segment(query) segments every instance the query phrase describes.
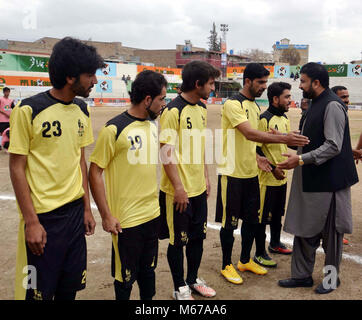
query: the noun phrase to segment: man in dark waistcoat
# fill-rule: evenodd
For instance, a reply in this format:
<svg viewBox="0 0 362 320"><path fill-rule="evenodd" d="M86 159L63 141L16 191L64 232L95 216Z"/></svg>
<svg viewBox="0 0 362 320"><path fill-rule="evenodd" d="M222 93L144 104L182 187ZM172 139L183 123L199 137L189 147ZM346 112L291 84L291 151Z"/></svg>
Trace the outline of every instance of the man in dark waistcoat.
<svg viewBox="0 0 362 320"><path fill-rule="evenodd" d="M343 238L344 233L352 233L351 186L358 182L357 170L354 164L349 129L349 124L345 106L340 98L329 89L329 76L327 70L323 66L316 63L308 63L301 69L300 88L303 92L303 97L312 99L312 103L309 109L302 127L302 134L310 138L310 143L303 147L299 147L296 154L285 154L289 158L277 166L283 169L295 169L294 171L284 228L285 231L295 235L294 240L291 267L291 278L279 281L280 286L289 288L300 287L313 287L312 275L315 261L315 254L320 244L321 238L325 256L324 278L314 291L320 294L330 293L340 285L339 268L342 256Z"/></svg>

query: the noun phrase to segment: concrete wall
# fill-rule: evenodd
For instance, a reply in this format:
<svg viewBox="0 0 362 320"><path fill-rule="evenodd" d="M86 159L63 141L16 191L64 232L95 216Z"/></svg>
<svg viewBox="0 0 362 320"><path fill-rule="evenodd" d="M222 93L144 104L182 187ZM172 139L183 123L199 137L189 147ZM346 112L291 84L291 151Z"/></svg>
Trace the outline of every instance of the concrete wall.
<svg viewBox="0 0 362 320"><path fill-rule="evenodd" d="M143 62L147 63L148 62L152 63L156 66L161 67L176 68L176 50L145 50L138 49L134 50L134 55L140 57L140 61Z"/></svg>
<svg viewBox="0 0 362 320"><path fill-rule="evenodd" d="M122 42L109 42L91 41L87 41L81 40L86 44L94 46L102 57L107 58L113 57L114 58L123 58L126 60L133 56L135 48L133 48L122 46ZM53 47L60 39L47 37L45 37L33 42L28 42L16 41L8 40L8 49L13 50L27 52L34 52L45 53L50 55Z"/></svg>

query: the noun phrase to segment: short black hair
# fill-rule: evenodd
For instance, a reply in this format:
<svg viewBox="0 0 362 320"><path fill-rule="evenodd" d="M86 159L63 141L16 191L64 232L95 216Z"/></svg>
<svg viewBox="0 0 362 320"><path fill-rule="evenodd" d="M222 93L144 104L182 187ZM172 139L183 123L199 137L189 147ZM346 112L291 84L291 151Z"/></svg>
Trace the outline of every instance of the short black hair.
<svg viewBox="0 0 362 320"><path fill-rule="evenodd" d="M327 70L323 65L313 62L311 62L306 64L302 67L300 72L301 74L305 74L310 78L312 82L316 80L319 80L323 88L328 88L329 86L329 75Z"/></svg>
<svg viewBox="0 0 362 320"><path fill-rule="evenodd" d="M10 88L8 87L4 87L3 90L3 92L10 91Z"/></svg>
<svg viewBox="0 0 362 320"><path fill-rule="evenodd" d="M97 52L95 47L84 44L80 40L69 37L65 37L54 45L53 50L48 63L49 74L50 80L54 88L61 89L66 85L66 77L74 77L79 79L80 74L85 73L95 74L98 68L106 67L103 59Z"/></svg>
<svg viewBox="0 0 362 320"><path fill-rule="evenodd" d="M289 83L283 82L274 82L268 86L267 93L269 104L272 104L273 102L273 97L278 96L276 97L280 97L282 94L284 90L291 90L291 86Z"/></svg>
<svg viewBox="0 0 362 320"><path fill-rule="evenodd" d="M131 87L130 98L132 104L136 105L142 102L145 98L148 94L153 100L156 96L160 95L163 87L167 87L167 81L163 75L159 73L149 70L144 70L138 74L133 82Z"/></svg>
<svg viewBox="0 0 362 320"><path fill-rule="evenodd" d="M253 79L262 78L270 75L270 73L264 66L259 63L248 63L244 71L243 78L243 85L245 85L245 81L246 79L250 79L251 81L255 80Z"/></svg>
<svg viewBox="0 0 362 320"><path fill-rule="evenodd" d="M338 85L331 88L331 89L336 95L338 91L343 90L347 90L347 88L343 86Z"/></svg>
<svg viewBox="0 0 362 320"><path fill-rule="evenodd" d="M182 71L182 78L183 82L181 86L181 92L189 92L195 89L197 80L200 86L204 85L208 82L210 78L215 79L220 76L220 71L210 64L204 61L195 60L190 62L185 65Z"/></svg>

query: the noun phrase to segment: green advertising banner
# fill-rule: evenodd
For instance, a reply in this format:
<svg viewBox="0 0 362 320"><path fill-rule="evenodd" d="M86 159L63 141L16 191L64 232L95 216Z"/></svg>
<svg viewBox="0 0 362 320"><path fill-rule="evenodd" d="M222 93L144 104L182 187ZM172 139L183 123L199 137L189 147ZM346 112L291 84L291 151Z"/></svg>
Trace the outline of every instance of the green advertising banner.
<svg viewBox="0 0 362 320"><path fill-rule="evenodd" d="M48 72L48 65L49 59L48 57L28 56L9 54L0 54L0 70L14 71L37 72Z"/></svg>
<svg viewBox="0 0 362 320"><path fill-rule="evenodd" d="M290 66L290 71L291 75L293 72L293 75L297 74L300 75L300 72L301 66L297 65L298 66Z"/></svg>
<svg viewBox="0 0 362 320"><path fill-rule="evenodd" d="M340 64L336 65L324 65L328 72L330 77L346 77L348 73L348 65L346 64Z"/></svg>
<svg viewBox="0 0 362 320"><path fill-rule="evenodd" d="M0 54L0 70L13 71L17 71L17 57L16 55L8 54Z"/></svg>
<svg viewBox="0 0 362 320"><path fill-rule="evenodd" d="M23 56L19 55L18 57L17 55L18 63L18 71L37 72L48 72L48 66L49 58L45 57L29 56Z"/></svg>
<svg viewBox="0 0 362 320"><path fill-rule="evenodd" d="M178 83L168 83L167 89L167 93L178 93L177 88L178 85L181 85Z"/></svg>
<svg viewBox="0 0 362 320"><path fill-rule="evenodd" d="M132 86L132 81L128 81L126 85L127 89L127 92L131 92Z"/></svg>

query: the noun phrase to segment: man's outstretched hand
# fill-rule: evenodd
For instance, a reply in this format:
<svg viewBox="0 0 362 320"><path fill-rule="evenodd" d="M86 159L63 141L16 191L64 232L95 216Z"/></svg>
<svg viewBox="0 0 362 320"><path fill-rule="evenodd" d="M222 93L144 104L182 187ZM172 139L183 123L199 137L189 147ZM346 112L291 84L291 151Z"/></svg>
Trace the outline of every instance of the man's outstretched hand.
<svg viewBox="0 0 362 320"><path fill-rule="evenodd" d="M287 157L287 159L277 165L277 168L284 169L288 169L286 170L292 169L298 166L299 164L299 155L290 153L281 154L286 157Z"/></svg>

